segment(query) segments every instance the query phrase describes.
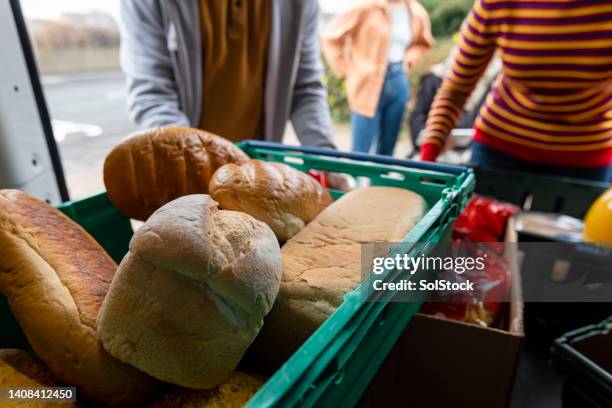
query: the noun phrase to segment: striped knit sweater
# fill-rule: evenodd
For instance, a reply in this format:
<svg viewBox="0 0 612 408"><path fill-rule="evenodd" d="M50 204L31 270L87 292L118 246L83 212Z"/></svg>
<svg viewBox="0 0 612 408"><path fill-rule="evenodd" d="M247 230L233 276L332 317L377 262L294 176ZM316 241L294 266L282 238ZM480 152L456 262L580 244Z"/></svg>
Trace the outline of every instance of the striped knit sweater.
<svg viewBox="0 0 612 408"><path fill-rule="evenodd" d="M452 67L446 76L429 113L427 128L428 137L421 150L422 160L435 160L449 133L457 121L466 100L497 49L503 62L502 70L475 123L476 140L517 158L548 165L566 165L572 167L601 167L612 163L612 0L477 0L462 30L462 34Z"/></svg>

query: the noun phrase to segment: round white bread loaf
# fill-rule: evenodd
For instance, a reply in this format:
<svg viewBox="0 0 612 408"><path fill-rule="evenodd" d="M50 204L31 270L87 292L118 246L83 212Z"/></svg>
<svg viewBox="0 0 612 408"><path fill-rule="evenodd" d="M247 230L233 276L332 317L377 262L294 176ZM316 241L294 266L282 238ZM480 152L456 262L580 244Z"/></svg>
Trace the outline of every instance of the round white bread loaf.
<svg viewBox="0 0 612 408"><path fill-rule="evenodd" d="M239 164L230 163L219 168L212 177L209 187L210 194L225 210L243 211L270 226L279 240L283 242L295 235L333 201L327 190L313 178L302 172L283 163L265 162L258 160L250 160Z"/></svg>
<svg viewBox="0 0 612 408"><path fill-rule="evenodd" d="M159 379L186 387L204 389L218 385L230 376L246 350L262 327L264 317L270 310L278 292L281 274L280 247L271 229L266 225L243 213L219 210L216 202L207 195L192 195L182 197L167 204L155 212L135 234L130 244L130 251L120 265L101 310L98 322L98 336L106 350L112 355Z"/></svg>

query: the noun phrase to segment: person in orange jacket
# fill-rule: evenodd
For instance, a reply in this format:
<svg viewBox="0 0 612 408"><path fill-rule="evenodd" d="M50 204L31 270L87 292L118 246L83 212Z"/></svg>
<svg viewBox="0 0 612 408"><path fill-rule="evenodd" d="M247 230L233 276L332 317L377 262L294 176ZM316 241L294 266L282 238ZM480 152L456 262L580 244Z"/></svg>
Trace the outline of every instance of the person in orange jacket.
<svg viewBox="0 0 612 408"><path fill-rule="evenodd" d="M410 92L406 75L412 64L423 56L432 46L434 42L431 32L431 23L426 10L415 0L367 0L360 3L348 11L333 18L323 32L321 42L324 55L335 75L346 80L348 102L352 112L351 122L353 137L353 151L369 153L376 137L376 154L392 155L401 125L403 116Z"/></svg>

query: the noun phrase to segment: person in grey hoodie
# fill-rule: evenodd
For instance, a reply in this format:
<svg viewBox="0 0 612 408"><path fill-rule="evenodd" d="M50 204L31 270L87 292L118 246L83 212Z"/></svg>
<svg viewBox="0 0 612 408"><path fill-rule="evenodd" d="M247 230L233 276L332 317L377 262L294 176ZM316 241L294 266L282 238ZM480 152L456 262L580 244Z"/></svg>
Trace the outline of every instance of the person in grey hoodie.
<svg viewBox="0 0 612 408"><path fill-rule="evenodd" d="M233 141L255 139L282 142L287 121L291 120L298 138L303 145L335 149L331 136L331 122L326 90L322 82L323 71L318 42L318 0L121 0L121 64L128 80L128 104L131 117L140 128L170 125L190 126L210 131Z"/></svg>

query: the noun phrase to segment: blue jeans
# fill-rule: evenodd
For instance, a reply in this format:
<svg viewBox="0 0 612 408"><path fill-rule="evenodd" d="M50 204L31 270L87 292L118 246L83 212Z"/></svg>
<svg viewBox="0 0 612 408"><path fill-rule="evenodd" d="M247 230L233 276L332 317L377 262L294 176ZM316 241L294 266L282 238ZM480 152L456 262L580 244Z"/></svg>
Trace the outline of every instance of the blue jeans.
<svg viewBox="0 0 612 408"><path fill-rule="evenodd" d="M549 175L585 179L612 183L612 166L608 166L591 168L586 168L546 165L523 160L514 157L474 140L471 147L472 151L471 162L484 166L506 170L511 170L523 172L544 174Z"/></svg>
<svg viewBox="0 0 612 408"><path fill-rule="evenodd" d="M409 85L403 70L401 63L395 63L388 66L383 87L374 117L368 117L352 112L351 121L353 140L352 150L355 152L370 153L372 143L376 137L376 153L383 155L392 155L399 133L401 126L406 104L409 98Z"/></svg>

